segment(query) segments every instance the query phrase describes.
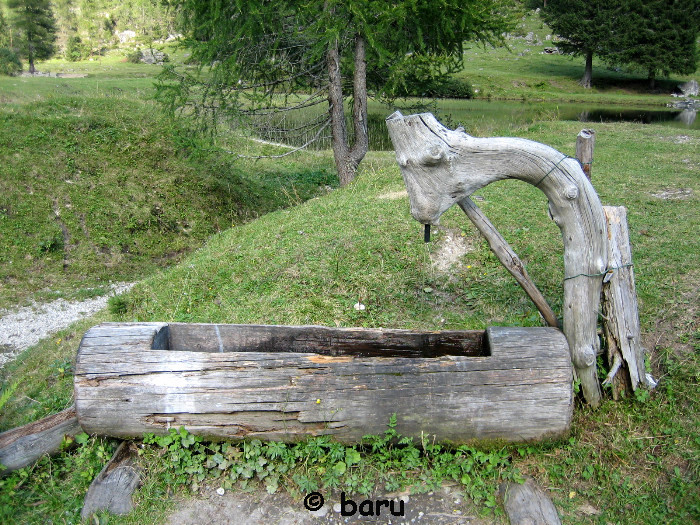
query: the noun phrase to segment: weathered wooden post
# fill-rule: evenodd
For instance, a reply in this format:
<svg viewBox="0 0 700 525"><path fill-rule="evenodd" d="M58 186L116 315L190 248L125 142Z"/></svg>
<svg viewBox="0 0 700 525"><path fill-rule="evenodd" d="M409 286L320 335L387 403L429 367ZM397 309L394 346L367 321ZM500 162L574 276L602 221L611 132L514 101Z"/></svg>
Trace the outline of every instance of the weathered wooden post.
<svg viewBox="0 0 700 525"><path fill-rule="evenodd" d="M631 393L639 387L647 384L644 363L644 349L641 345L640 327L631 253L626 215L626 209L622 207L605 206L604 210L607 222L609 259L610 272L604 281L602 300L603 329L607 345L607 354L610 371L603 385L612 385L613 399L618 399L623 392Z"/></svg>
<svg viewBox="0 0 700 525"><path fill-rule="evenodd" d="M591 181L591 175L593 159L593 154L595 143L595 131L591 129L583 129L578 134L576 142L576 157L581 164L582 169L587 178Z"/></svg>
<svg viewBox="0 0 700 525"><path fill-rule="evenodd" d="M459 130L450 130L441 125L432 114L403 116L399 111L387 117L387 124L402 174L408 190L412 216L422 224L437 224L441 215L454 204L466 199L475 191L495 181L513 178L528 182L544 192L548 199L550 214L562 232L565 264L563 330L568 340L572 359L586 399L593 406L600 404L601 392L596 373L596 356L599 348L597 321L603 275L607 270L607 248L605 218L597 195L577 161L546 145L520 138L474 138Z"/></svg>
<svg viewBox="0 0 700 525"><path fill-rule="evenodd" d="M65 437L73 437L82 431L77 418L75 407L71 407L63 411L17 428L0 433L0 464L5 468L0 470L0 476L29 465L33 463L45 454L54 454L60 450Z"/></svg>

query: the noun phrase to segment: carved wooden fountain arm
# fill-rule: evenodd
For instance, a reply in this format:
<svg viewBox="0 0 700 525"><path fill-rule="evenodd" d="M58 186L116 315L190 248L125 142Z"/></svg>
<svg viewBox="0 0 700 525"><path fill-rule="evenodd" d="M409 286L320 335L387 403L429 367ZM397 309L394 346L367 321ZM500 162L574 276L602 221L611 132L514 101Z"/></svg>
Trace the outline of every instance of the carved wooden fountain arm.
<svg viewBox="0 0 700 525"><path fill-rule="evenodd" d="M546 145L520 138L474 138L459 130L450 130L441 125L432 114L404 116L397 112L386 119L389 132L409 195L412 217L424 224L436 224L442 214L454 204L468 197L475 191L493 182L506 179L517 179L531 184L543 191L549 200L549 212L563 235L565 278L564 284L563 329L569 343L571 355L587 401L595 407L599 404L601 395L595 367L598 348L597 319L603 275L607 268L606 228L603 210L597 195L577 161Z"/></svg>

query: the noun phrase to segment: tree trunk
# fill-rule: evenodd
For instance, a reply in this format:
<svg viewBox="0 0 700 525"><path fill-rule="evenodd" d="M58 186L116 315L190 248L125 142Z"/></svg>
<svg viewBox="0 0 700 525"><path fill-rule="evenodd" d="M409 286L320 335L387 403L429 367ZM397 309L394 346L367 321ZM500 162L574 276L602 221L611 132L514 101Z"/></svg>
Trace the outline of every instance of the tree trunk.
<svg viewBox="0 0 700 525"><path fill-rule="evenodd" d="M592 82L592 69L593 51L587 51L585 58L585 67L584 74L580 81L580 85L587 89L591 88Z"/></svg>
<svg viewBox="0 0 700 525"><path fill-rule="evenodd" d="M349 168L348 161L347 129L346 125L344 107L344 99L342 89L342 78L340 68L340 58L337 40L332 47L328 50L327 57L327 64L329 79L329 91L328 95L329 105L329 112L331 121L332 147L336 166L341 186L345 185L352 180L352 172Z"/></svg>
<svg viewBox="0 0 700 525"><path fill-rule="evenodd" d="M572 373L567 341L559 330L551 328L493 327L485 331L428 332L351 328L157 323L108 323L91 328L81 340L75 370L75 396L78 419L86 432L125 438L142 436L146 431L165 435L169 429L183 426L192 433L219 439L255 438L290 442L325 434L345 443L357 443L367 434L382 434L392 414L396 414L400 434L418 439L422 436L461 443L477 440L526 441L567 435L573 406Z"/></svg>
<svg viewBox="0 0 700 525"><path fill-rule="evenodd" d="M656 72L654 69L650 69L648 73L649 89L651 90L655 90L656 88Z"/></svg>
<svg viewBox="0 0 700 525"><path fill-rule="evenodd" d="M600 403L601 394L596 372L596 358L599 347L597 324L603 273L607 270L607 250L605 218L598 196L577 161L543 144L520 138L474 138L461 131L452 131L441 125L432 114L404 116L396 112L386 119L389 132L409 195L412 216L423 224L436 224L443 213L456 203L492 182L513 178L532 184L548 196L550 214L563 234L565 268L563 330L569 342L571 355L587 401L594 407Z"/></svg>
<svg viewBox="0 0 700 525"><path fill-rule="evenodd" d="M342 88L342 77L340 67L340 54L337 41L327 52L327 63L329 78L329 92L328 96L334 158L341 187L349 184L355 177L357 168L368 150L367 109L366 68L365 40L358 34L355 40L355 53L353 87L354 91L353 95L354 101L353 109L354 139L352 148L349 143L344 107L344 98Z"/></svg>
<svg viewBox="0 0 700 525"><path fill-rule="evenodd" d="M34 47L32 43L31 42L31 34L26 36L29 40L27 51L28 51L29 73L33 75L36 71L34 61Z"/></svg>
<svg viewBox="0 0 700 525"><path fill-rule="evenodd" d="M353 97L354 103L353 108L354 140L352 148L350 152L351 158L356 168L363 159L367 152L369 147L369 142L367 116L368 111L367 102L366 71L366 60L365 39L361 35L357 35L355 41L354 73L353 76Z"/></svg>

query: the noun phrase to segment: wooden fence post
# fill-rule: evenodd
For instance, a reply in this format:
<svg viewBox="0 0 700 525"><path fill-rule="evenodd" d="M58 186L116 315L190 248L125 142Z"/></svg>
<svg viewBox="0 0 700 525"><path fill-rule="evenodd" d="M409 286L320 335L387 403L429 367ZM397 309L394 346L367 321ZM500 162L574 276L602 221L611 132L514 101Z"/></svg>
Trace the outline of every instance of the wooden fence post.
<svg viewBox="0 0 700 525"><path fill-rule="evenodd" d="M593 154L595 143L595 131L591 129L583 129L578 134L576 142L576 157L581 164L584 173L589 180L591 180L591 175L593 159Z"/></svg>
<svg viewBox="0 0 700 525"><path fill-rule="evenodd" d="M622 207L604 206L608 232L608 263L610 269L604 280L601 303L603 318L603 329L607 344L607 354L610 370L602 386L612 386L613 399L618 399L625 393L631 393L639 387L647 385L644 358L644 351L641 342L637 299L626 215L626 209Z"/></svg>
<svg viewBox="0 0 700 525"><path fill-rule="evenodd" d="M635 288L634 275L626 214L627 210L621 206L603 206L608 234L608 263L609 271L604 279L601 299L602 325L607 347L607 357L610 370L602 386L611 386L613 398L617 400L625 393L631 393L641 386L647 385L644 361L644 350L641 344L637 297ZM579 131L576 143L576 156L590 181L595 141L595 132L589 128Z"/></svg>

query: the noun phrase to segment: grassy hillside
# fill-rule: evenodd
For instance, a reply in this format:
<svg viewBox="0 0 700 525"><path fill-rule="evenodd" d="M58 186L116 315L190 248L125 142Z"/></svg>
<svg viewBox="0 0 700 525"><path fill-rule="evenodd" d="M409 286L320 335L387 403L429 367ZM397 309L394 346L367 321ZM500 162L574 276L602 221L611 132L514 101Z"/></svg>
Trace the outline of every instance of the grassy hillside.
<svg viewBox="0 0 700 525"><path fill-rule="evenodd" d="M279 162L237 160L233 155L210 150L179 125L164 118L150 99L154 69L140 70L151 75L148 79L124 80L121 64L114 64L105 71L93 71L90 77L69 79L45 78L0 78L0 173L0 308L21 303L26 299L98 293L110 281L133 280L180 259L181 255L200 245L209 235L281 207L296 204L316 194L335 180L326 154ZM279 152L277 148L239 140L233 145L243 153Z"/></svg>
<svg viewBox="0 0 700 525"><path fill-rule="evenodd" d="M516 29L507 39L505 47L481 49L475 45L465 51L464 58L465 69L458 76L473 84L478 98L560 102L585 102L593 104L653 105L662 106L669 102L669 96L678 83L697 77L697 72L693 75L658 79L656 89L650 92L646 72L627 68L612 68L594 56L593 65L593 85L591 89L585 89L577 83L584 73L584 58L558 54L546 54L544 48L554 48L557 38L535 11L526 11Z"/></svg>
<svg viewBox="0 0 700 525"><path fill-rule="evenodd" d="M447 213L434 243L422 244L420 226L409 217L403 184L391 155L375 154L352 186L295 208L270 214L248 225L218 235L182 264L141 284L128 296L125 320L306 324L433 329L480 328L490 324L539 325L539 315L457 208ZM598 125L594 182L604 204L628 206L644 343L651 352L650 369L661 382L656 392L620 403L609 401L597 412L577 407L570 441L524 448L510 447L512 467L550 487L567 523L611 522L636 523L680 523L698 514L700 501L693 487L700 481L697 384L700 337L697 310L700 275L697 269L698 237L692 233L700 229L699 133L683 134L653 126ZM504 182L479 192L479 204L526 262L529 270L557 311L560 307L562 272L560 233L546 215L545 199L536 189L522 183ZM522 136L552 145L569 155L574 153L578 123L546 123L519 130ZM461 239L468 250L447 272L439 271L434 263L442 260L455 239ZM598 513L590 517L581 509L591 505ZM358 312L352 306L360 300L368 308Z"/></svg>

